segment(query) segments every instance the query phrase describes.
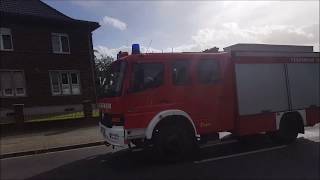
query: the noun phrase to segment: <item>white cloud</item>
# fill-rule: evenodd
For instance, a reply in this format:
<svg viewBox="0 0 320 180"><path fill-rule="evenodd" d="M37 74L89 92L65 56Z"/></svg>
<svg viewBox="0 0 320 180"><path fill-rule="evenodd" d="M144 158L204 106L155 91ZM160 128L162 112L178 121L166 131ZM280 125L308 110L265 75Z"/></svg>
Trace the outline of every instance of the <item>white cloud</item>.
<svg viewBox="0 0 320 180"><path fill-rule="evenodd" d="M109 16L105 16L101 22L102 25L111 25L113 27L123 31L123 30L127 29L127 24L124 22L120 20Z"/></svg>
<svg viewBox="0 0 320 180"><path fill-rule="evenodd" d="M301 27L297 27L290 25L271 25L259 26L241 27L236 23L232 22L230 23L224 23L220 26L216 26L215 28L207 28L201 29L194 35L192 37L193 42L197 48L197 49L202 50L213 47L214 46L223 47L237 43L262 43L277 44L300 45L314 45L317 50L319 46L319 24L315 24L307 26Z"/></svg>
<svg viewBox="0 0 320 180"><path fill-rule="evenodd" d="M158 49L150 47L141 46L141 53L152 52L198 52L215 46L220 48L220 50L225 47L233 44L240 43L257 43L276 44L299 45L309 45L314 46L314 51L319 51L319 24L314 24L307 26L297 27L290 25L268 25L260 26L240 27L237 23L233 22L226 23L222 23L221 25L217 25L216 28L207 28L199 29L197 33L191 37L192 42L188 44L183 44L173 47L166 47L162 49ZM131 53L131 46L123 46L116 48L109 48L101 45L95 47L101 54L116 57L116 54L120 51L125 51Z"/></svg>
<svg viewBox="0 0 320 180"><path fill-rule="evenodd" d="M149 42L151 38L154 42L152 46L157 47L152 51L168 52L175 51L173 52L190 51L201 51L214 46L222 48L237 43L265 43L274 44L309 45L315 46L315 50L319 51L319 2L271 1L226 1L176 2L165 2L143 3L124 3L123 5L126 10L122 12L130 15L122 17L124 22L132 22L131 18L136 17L145 17L143 21L136 21L131 28L131 24L127 34L122 33L121 36L113 36L112 32L107 32L105 37L110 37L107 41L97 40L99 45L104 45L104 51L114 56L119 50L124 49L129 52L132 47L123 46L116 48L119 43L126 42ZM111 25L117 24L111 20L100 24ZM108 3L108 6L117 7L117 3ZM119 17L116 13L109 12L112 16ZM127 25L123 25L121 29L126 29ZM193 12L191 13L182 13L184 12Z"/></svg>
<svg viewBox="0 0 320 180"><path fill-rule="evenodd" d="M162 34L169 34L164 44L174 44L185 47L193 47L188 49L202 50L215 46L224 47L236 43L262 43L281 44L304 45L314 45L315 49L319 49L319 2L298 2L288 1L284 2L272 1L228 1L224 2L212 1L207 2L201 2L197 3L191 2L173 4L169 3L159 9L161 17L167 17L167 13L172 17L168 22L172 28ZM191 13L177 13L175 12L193 12Z"/></svg>

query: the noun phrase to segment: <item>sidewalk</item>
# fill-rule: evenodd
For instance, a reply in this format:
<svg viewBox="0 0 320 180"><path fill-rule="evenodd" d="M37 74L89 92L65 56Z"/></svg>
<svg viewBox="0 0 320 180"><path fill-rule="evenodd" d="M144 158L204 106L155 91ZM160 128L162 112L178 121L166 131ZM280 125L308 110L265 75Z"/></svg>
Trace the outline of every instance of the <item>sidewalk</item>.
<svg viewBox="0 0 320 180"><path fill-rule="evenodd" d="M22 151L23 152L29 152L29 154L35 154L30 151L39 152L46 152L52 149L56 149L75 146L79 146L94 145L103 144L103 139L99 132L98 123L94 123L90 125L80 126L75 125L71 126L58 126L53 128L45 129L32 130L32 132L28 132L17 134L13 134L6 136L0 136L0 150L1 158L5 157L10 154L19 154L23 155Z"/></svg>

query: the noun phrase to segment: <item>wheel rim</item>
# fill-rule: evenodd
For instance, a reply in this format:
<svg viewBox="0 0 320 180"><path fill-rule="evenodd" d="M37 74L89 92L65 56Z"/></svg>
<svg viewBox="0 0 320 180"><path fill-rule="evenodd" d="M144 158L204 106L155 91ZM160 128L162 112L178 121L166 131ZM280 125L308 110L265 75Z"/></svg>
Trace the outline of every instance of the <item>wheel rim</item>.
<svg viewBox="0 0 320 180"><path fill-rule="evenodd" d="M182 139L178 137L180 136L173 134L169 136L165 139L163 146L164 144L164 153L170 156L176 156L180 154L181 154L181 153L183 149L182 147L183 147Z"/></svg>

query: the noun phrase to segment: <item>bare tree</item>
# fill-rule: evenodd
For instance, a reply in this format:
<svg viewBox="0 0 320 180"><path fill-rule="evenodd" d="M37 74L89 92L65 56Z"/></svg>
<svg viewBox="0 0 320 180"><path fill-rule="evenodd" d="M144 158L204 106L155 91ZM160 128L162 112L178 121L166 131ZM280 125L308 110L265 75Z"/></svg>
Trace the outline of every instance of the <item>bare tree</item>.
<svg viewBox="0 0 320 180"><path fill-rule="evenodd" d="M95 71L95 72L97 94L99 98L100 94L101 96L104 88L105 88L106 82L110 79L109 75L110 75L111 68L111 64L114 60L111 56L107 56L103 54L101 54L98 50L94 50Z"/></svg>

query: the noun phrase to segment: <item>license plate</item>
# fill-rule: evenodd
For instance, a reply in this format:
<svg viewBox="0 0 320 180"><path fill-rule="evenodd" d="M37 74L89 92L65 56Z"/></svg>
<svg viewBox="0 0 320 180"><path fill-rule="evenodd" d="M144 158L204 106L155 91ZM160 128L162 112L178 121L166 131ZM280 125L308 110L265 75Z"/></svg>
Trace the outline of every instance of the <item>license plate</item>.
<svg viewBox="0 0 320 180"><path fill-rule="evenodd" d="M119 139L119 135L118 134L114 134L110 133L109 136L111 140L118 140Z"/></svg>

